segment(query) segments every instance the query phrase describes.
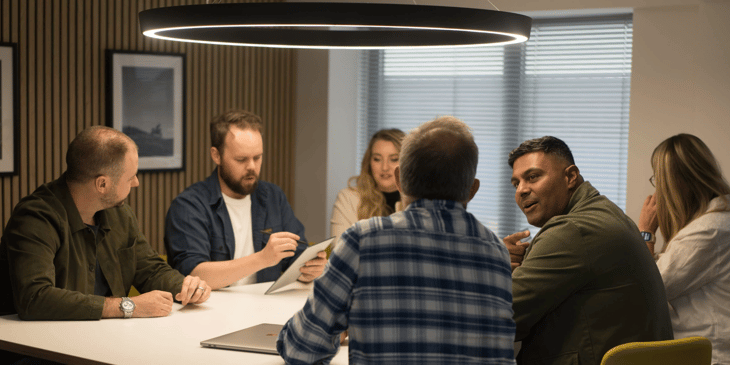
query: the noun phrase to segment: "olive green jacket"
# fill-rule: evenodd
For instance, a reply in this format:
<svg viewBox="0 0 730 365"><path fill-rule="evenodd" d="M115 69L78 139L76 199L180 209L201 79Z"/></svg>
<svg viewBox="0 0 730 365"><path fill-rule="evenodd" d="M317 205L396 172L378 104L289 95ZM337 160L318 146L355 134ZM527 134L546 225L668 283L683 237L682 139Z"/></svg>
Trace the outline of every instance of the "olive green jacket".
<svg viewBox="0 0 730 365"><path fill-rule="evenodd" d="M114 297L126 296L133 284L142 293L154 290L168 291L174 295L180 292L184 277L173 269L154 252L139 229L137 220L131 208L127 204L97 212L98 237L84 224L67 186L64 174L61 178L41 186L17 204L5 229L0 245L0 288L11 288L13 295L6 295L0 306L0 310L14 309L22 320L64 320L101 319L105 297L94 295L95 272L97 259ZM14 308L7 303L11 296L14 300Z"/></svg>
<svg viewBox="0 0 730 365"><path fill-rule="evenodd" d="M614 346L629 342L673 339L673 335L663 283L659 272L635 224L614 204L585 181L575 191L564 214L551 218L535 236L525 255L522 265L513 271L513 306L516 325L516 341L522 341L522 347L517 359L519 364L600 364L603 355Z"/></svg>

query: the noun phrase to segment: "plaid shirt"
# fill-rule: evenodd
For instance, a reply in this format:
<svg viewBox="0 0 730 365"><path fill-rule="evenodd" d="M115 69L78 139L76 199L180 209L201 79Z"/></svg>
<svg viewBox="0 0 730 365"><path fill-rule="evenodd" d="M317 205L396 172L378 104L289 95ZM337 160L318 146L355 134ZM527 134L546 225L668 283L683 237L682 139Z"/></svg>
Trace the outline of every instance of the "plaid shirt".
<svg viewBox="0 0 730 365"><path fill-rule="evenodd" d="M511 272L509 255L503 243L458 202L439 200L419 200L409 205L406 210L387 217L377 217L357 223L343 234L321 277L314 281L314 288L303 308L288 321L279 335L277 345L279 353L290 364L328 363L339 348L339 334L347 329L349 336L349 364L374 363L412 364L433 363L444 364L448 363L513 364L515 325L512 318Z"/></svg>

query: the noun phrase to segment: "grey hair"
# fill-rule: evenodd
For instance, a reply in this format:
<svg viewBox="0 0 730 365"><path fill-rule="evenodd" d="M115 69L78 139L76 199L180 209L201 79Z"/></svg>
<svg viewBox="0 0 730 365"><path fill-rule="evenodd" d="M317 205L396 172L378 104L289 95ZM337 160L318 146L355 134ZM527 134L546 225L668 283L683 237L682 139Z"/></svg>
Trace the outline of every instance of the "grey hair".
<svg viewBox="0 0 730 365"><path fill-rule="evenodd" d="M478 149L470 129L463 121L451 116L444 116L423 124L409 133L404 139L399 159L401 188L404 194L416 199L434 199L451 200L462 202L469 200L472 185L475 179L478 161Z"/></svg>

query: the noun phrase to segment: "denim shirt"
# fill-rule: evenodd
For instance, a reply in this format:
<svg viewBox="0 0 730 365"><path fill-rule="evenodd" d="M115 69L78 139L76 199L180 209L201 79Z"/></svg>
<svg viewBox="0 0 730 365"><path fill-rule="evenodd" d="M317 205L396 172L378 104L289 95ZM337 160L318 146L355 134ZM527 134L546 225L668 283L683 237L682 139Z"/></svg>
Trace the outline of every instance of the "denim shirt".
<svg viewBox="0 0 730 365"><path fill-rule="evenodd" d="M206 180L193 184L174 199L167 213L165 224L165 245L170 265L185 275L189 275L196 266L203 262L232 260L235 252L235 240L231 220L222 195L216 168ZM257 189L251 194L252 233L255 253L261 251L269 240L269 234L263 234L262 229L273 233L285 231L299 235L301 240L306 242L303 225L295 216L282 190L274 184L259 180ZM307 246L299 243L295 256L282 260L276 265L261 270L257 273L256 282L272 281L277 279L280 275Z"/></svg>

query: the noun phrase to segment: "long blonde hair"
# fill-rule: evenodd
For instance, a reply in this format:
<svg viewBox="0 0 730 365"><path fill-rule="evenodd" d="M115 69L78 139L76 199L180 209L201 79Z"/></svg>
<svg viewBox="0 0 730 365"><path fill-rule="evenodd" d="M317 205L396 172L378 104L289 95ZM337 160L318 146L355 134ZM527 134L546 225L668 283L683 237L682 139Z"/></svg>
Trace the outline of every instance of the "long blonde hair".
<svg viewBox="0 0 730 365"><path fill-rule="evenodd" d="M384 196L378 189L371 169L371 160L373 152L373 146L377 140L387 141L393 143L397 150L400 152L402 141L406 134L399 129L384 129L376 132L371 138L367 149L362 159L360 175L351 177L348 184L350 188L354 189L360 195L360 202L358 208L358 219L365 219L377 216L386 216L394 212L387 205Z"/></svg>
<svg viewBox="0 0 730 365"><path fill-rule="evenodd" d="M714 156L707 146L698 137L688 134L680 134L669 138L658 145L652 155L652 166L655 178L657 206L657 214L660 230L666 241L664 251L676 233L696 218L706 213L711 200L716 197L722 197L730 193L730 187L722 175L721 170ZM727 199L723 211L728 209Z"/></svg>

